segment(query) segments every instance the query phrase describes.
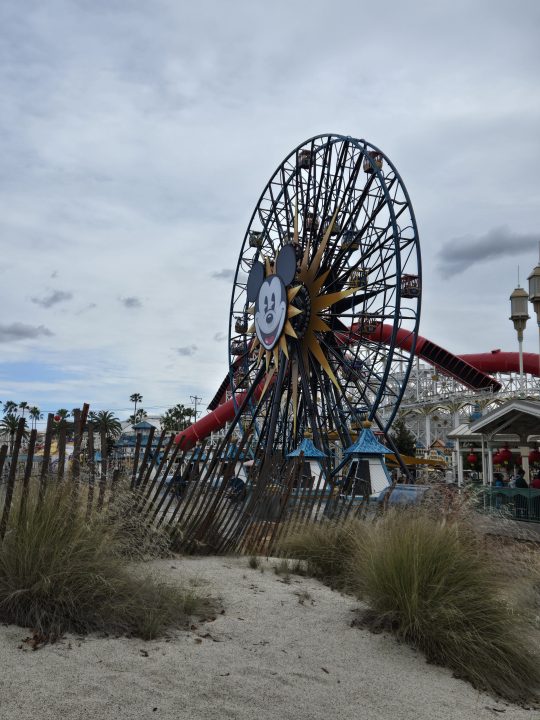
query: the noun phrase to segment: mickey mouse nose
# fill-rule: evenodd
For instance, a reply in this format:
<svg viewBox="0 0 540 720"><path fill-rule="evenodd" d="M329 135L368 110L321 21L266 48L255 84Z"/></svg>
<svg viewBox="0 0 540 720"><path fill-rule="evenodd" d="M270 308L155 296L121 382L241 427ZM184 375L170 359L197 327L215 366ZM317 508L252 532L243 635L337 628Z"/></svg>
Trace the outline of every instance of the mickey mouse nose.
<svg viewBox="0 0 540 720"><path fill-rule="evenodd" d="M272 312L268 312L266 316L266 322L269 326L273 321L273 314Z"/></svg>

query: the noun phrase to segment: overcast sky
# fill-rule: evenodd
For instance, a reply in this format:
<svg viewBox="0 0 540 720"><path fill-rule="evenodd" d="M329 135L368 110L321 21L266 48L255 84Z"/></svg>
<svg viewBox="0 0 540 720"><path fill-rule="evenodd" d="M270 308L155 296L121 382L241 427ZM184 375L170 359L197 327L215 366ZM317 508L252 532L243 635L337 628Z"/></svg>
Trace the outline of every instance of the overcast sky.
<svg viewBox="0 0 540 720"><path fill-rule="evenodd" d="M144 407L155 413L196 393L208 402L227 371L226 339L232 275L250 214L271 173L293 147L316 133L333 132L365 138L383 149L396 165L409 191L418 222L422 248L424 295L421 334L457 353L516 349L515 333L509 319L509 296L516 284L518 263L523 284L537 261L540 236L540 4L537 0L444 2L279 1L81 0L43 2L4 0L0 5L0 184L0 400L24 400L48 410L91 402L94 408L129 409L129 394L142 393ZM525 350L537 352L538 335L532 319L525 333Z"/></svg>

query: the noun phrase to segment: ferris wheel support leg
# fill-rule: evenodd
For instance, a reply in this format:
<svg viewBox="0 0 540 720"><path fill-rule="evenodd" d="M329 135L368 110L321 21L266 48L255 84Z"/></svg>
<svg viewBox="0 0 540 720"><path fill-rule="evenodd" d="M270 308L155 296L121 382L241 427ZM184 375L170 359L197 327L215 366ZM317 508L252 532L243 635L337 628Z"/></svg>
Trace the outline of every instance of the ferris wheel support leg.
<svg viewBox="0 0 540 720"><path fill-rule="evenodd" d="M244 396L226 433L216 451L208 476L209 478L211 472L218 461L220 453L220 449L226 450L231 437L248 403L258 388L265 374L265 367L263 365L258 372L252 384Z"/></svg>
<svg viewBox="0 0 540 720"><path fill-rule="evenodd" d="M281 391L285 374L286 360L285 356L282 350L280 350L279 359L279 365L278 376L275 384L268 433L268 438L265 450L265 459L268 460L272 454L273 448L278 414L280 405Z"/></svg>

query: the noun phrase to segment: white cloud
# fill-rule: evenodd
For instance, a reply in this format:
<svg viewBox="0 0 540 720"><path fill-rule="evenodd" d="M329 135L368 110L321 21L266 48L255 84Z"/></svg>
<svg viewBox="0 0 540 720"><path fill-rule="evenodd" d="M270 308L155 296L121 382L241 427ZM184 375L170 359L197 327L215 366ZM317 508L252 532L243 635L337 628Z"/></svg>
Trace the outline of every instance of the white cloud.
<svg viewBox="0 0 540 720"><path fill-rule="evenodd" d="M540 61L537 37L538 3L523 2L519 11L505 2L388 3L380 5L337 0L330 14L327 1L276 2L271 6L245 2L188 4L164 0L156 5L54 1L45 5L7 3L1 12L0 34L8 49L0 78L2 114L0 121L0 232L3 239L0 290L4 327L44 328L25 343L3 342L8 359L54 355L60 364L84 363L88 375L70 386L51 387L51 395L67 406L78 397L120 408L132 392L141 391L150 404L170 406L195 392L211 398L228 367L227 336L231 277L249 219L263 187L277 165L300 141L319 132L341 132L368 139L385 150L396 165L412 197L422 240L424 279L423 334L457 352L512 346L515 339L505 304L515 282L508 256L492 254L488 274L474 269L441 285L437 267L442 260L451 271L464 260L463 246L452 244L462 259L453 262L446 245L455 237L485 238L490 229L507 225L514 237L532 237L537 225L540 102L535 71ZM45 279L57 278L76 295L77 308L94 309L82 317L59 302L48 309L30 300L48 297ZM519 257L523 266L536 264L536 252L528 246ZM455 308L460 306L476 330L468 336ZM526 343L536 352L536 338L526 334ZM125 312L132 299L137 312Z"/></svg>

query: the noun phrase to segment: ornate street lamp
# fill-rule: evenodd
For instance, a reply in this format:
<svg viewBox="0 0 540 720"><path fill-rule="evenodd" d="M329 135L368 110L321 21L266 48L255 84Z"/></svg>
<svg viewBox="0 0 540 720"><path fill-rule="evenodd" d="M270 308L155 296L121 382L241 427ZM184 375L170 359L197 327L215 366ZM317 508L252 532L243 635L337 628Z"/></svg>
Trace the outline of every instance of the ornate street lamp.
<svg viewBox="0 0 540 720"><path fill-rule="evenodd" d="M528 314L528 295L526 291L518 286L513 292L510 297L511 307L511 314L510 319L513 321L514 327L517 332L519 347L519 361L520 383L520 393L523 394L524 389L523 366L523 333L526 323L530 316Z"/></svg>
<svg viewBox="0 0 540 720"><path fill-rule="evenodd" d="M539 343L540 341L540 260L539 262L532 272L528 279L529 283L529 300L533 305L537 318L537 322L539 330ZM540 363L540 353L539 355L539 365Z"/></svg>

